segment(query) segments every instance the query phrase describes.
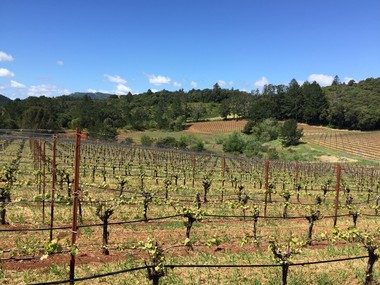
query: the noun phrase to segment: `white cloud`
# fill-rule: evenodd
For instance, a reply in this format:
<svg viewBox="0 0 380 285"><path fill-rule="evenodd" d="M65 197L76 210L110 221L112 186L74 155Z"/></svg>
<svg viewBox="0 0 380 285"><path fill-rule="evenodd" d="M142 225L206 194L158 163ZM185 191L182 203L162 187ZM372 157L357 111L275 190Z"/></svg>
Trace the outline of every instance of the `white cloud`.
<svg viewBox="0 0 380 285"><path fill-rule="evenodd" d="M12 80L10 81L11 83L11 87L16 88L25 88L25 85L16 81Z"/></svg>
<svg viewBox="0 0 380 285"><path fill-rule="evenodd" d="M226 82L222 80L218 80L217 82L220 87L223 87L228 84Z"/></svg>
<svg viewBox="0 0 380 285"><path fill-rule="evenodd" d="M307 81L304 80L296 80L299 85L301 86ZM286 85L286 84L285 83L285 85Z"/></svg>
<svg viewBox="0 0 380 285"><path fill-rule="evenodd" d="M308 81L311 82L312 82L316 81L319 85L323 86L327 86L331 85L334 79L334 77L328 75L320 74L312 74L308 77Z"/></svg>
<svg viewBox="0 0 380 285"><path fill-rule="evenodd" d="M349 81L354 80L353 78L349 77L344 77L344 83L346 83L346 85Z"/></svg>
<svg viewBox="0 0 380 285"><path fill-rule="evenodd" d="M168 77L160 75L157 76L153 74L148 75L148 79L150 83L158 86L160 85L169 84L171 81L172 80Z"/></svg>
<svg viewBox="0 0 380 285"><path fill-rule="evenodd" d="M198 86L197 82L193 81L192 82L191 80L190 85L192 88L196 88Z"/></svg>
<svg viewBox="0 0 380 285"><path fill-rule="evenodd" d="M12 61L15 59L10 55L9 55L2 51L0 51L0 62L3 61Z"/></svg>
<svg viewBox="0 0 380 285"><path fill-rule="evenodd" d="M0 68L0 77L13 77L15 74L7 69L3 68Z"/></svg>
<svg viewBox="0 0 380 285"><path fill-rule="evenodd" d="M113 76L106 74L103 75L107 78L107 80L114 83L123 84L127 83L127 81L119 76L120 75L115 75Z"/></svg>
<svg viewBox="0 0 380 285"><path fill-rule="evenodd" d="M64 95L70 94L70 91L66 89L61 89L57 86L48 84L39 84L41 85L31 86L29 87L27 95L30 96L45 96L50 97Z"/></svg>
<svg viewBox="0 0 380 285"><path fill-rule="evenodd" d="M234 84L234 82L232 81L227 82L223 80L218 80L217 82L220 87L233 86Z"/></svg>
<svg viewBox="0 0 380 285"><path fill-rule="evenodd" d="M257 88L263 88L264 86L269 84L269 80L264 76L261 77L261 78L254 83L254 86Z"/></svg>
<svg viewBox="0 0 380 285"><path fill-rule="evenodd" d="M130 92L132 93L132 89L127 86L123 84L118 84L116 88L116 92L115 93L119 95L121 95L126 94Z"/></svg>
<svg viewBox="0 0 380 285"><path fill-rule="evenodd" d="M64 65L64 61L60 60L59 59L56 63L58 64L56 65L63 66Z"/></svg>
<svg viewBox="0 0 380 285"><path fill-rule="evenodd" d="M177 82L173 82L173 87L178 88L180 88L182 85L181 84Z"/></svg>

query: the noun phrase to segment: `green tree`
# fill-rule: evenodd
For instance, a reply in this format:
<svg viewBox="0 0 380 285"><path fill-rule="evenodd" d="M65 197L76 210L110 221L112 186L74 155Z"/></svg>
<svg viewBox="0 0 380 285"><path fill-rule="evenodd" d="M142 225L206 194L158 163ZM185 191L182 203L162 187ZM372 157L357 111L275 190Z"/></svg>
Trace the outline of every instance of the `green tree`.
<svg viewBox="0 0 380 285"><path fill-rule="evenodd" d="M146 128L147 128L149 120L150 120L150 114L149 110L148 110L142 106L140 107L141 106L134 108L131 112L131 125L133 129L138 130L143 130Z"/></svg>
<svg viewBox="0 0 380 285"><path fill-rule="evenodd" d="M227 119L231 112L229 103L230 102L226 99L222 101L219 108L219 113L221 117L225 120Z"/></svg>
<svg viewBox="0 0 380 285"><path fill-rule="evenodd" d="M165 129L168 128L169 124L168 120L166 116L166 105L164 101L162 100L160 100L156 106L154 108L154 121L156 122L157 126L157 128L161 129Z"/></svg>
<svg viewBox="0 0 380 285"><path fill-rule="evenodd" d="M247 117L252 120L256 121L261 120L268 118L274 118L279 119L283 117L283 111L284 89L283 85L276 86L268 84L264 86L263 92L261 95L257 95L251 98L250 102L247 105L248 110L247 111Z"/></svg>
<svg viewBox="0 0 380 285"><path fill-rule="evenodd" d="M0 107L0 128L3 129L12 129L17 128L17 124L16 123L11 117L11 116L8 111L4 107Z"/></svg>
<svg viewBox="0 0 380 285"><path fill-rule="evenodd" d="M56 129L55 119L54 114L50 111L42 107L38 106L30 106L22 115L21 127L27 129Z"/></svg>
<svg viewBox="0 0 380 285"><path fill-rule="evenodd" d="M115 140L117 135L117 131L116 128L107 126L103 124L98 124L94 126L90 126L88 129L88 133L89 137L102 140Z"/></svg>
<svg viewBox="0 0 380 285"><path fill-rule="evenodd" d="M212 96L214 100L214 101L219 100L222 90L219 84L217 83L216 82L213 86L212 92Z"/></svg>
<svg viewBox="0 0 380 285"><path fill-rule="evenodd" d="M336 86L341 84L340 79L338 75L337 74L334 78L333 82L332 82L331 86Z"/></svg>
<svg viewBox="0 0 380 285"><path fill-rule="evenodd" d="M281 141L283 146L286 147L299 144L300 139L303 135L303 130L297 128L297 121L293 119L289 119L284 122L284 124L281 129Z"/></svg>
<svg viewBox="0 0 380 285"><path fill-rule="evenodd" d="M290 83L284 96L284 100L282 110L283 108L284 114L284 118L286 119L290 119L301 120L303 116L303 111L304 99L301 88L298 83L295 79L292 79Z"/></svg>
<svg viewBox="0 0 380 285"><path fill-rule="evenodd" d="M307 81L302 85L301 92L302 90L304 100L303 107L302 121L309 124L317 124L326 123L327 110L328 106L328 102L325 94L317 82L310 83Z"/></svg>
<svg viewBox="0 0 380 285"><path fill-rule="evenodd" d="M242 131L242 133L249 135L253 133L253 131L252 130L255 125L255 122L251 120L249 120L245 125Z"/></svg>
<svg viewBox="0 0 380 285"><path fill-rule="evenodd" d="M171 121L169 125L169 129L173 131L182 131L184 128L186 124L186 119L184 115L180 115L182 116L179 116L174 120Z"/></svg>
<svg viewBox="0 0 380 285"><path fill-rule="evenodd" d="M193 121L197 122L204 117L206 110L206 109L203 103L197 103L192 109L191 113L191 117L193 120Z"/></svg>

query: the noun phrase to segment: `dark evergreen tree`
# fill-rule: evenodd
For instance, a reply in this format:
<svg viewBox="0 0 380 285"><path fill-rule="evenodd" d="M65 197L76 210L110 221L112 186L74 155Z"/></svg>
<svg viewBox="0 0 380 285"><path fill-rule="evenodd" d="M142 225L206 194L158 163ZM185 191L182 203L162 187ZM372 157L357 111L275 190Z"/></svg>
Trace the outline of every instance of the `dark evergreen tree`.
<svg viewBox="0 0 380 285"><path fill-rule="evenodd" d="M301 88L297 81L293 78L290 83L284 96L283 106L284 116L285 119L294 119L297 121L302 119L303 115L303 111L304 99Z"/></svg>
<svg viewBox="0 0 380 285"><path fill-rule="evenodd" d="M297 121L293 119L289 119L284 122L284 124L281 129L281 141L283 146L286 147L299 144L300 139L303 135L303 130L297 128Z"/></svg>
<svg viewBox="0 0 380 285"><path fill-rule="evenodd" d="M333 82L332 82L331 86L337 86L341 84L340 79L338 75L337 74L334 78Z"/></svg>
<svg viewBox="0 0 380 285"><path fill-rule="evenodd" d="M307 81L302 85L301 89L303 96L304 101L303 108L302 117L301 121L310 124L322 124L326 123L326 120L328 104L326 96L317 82L310 83Z"/></svg>

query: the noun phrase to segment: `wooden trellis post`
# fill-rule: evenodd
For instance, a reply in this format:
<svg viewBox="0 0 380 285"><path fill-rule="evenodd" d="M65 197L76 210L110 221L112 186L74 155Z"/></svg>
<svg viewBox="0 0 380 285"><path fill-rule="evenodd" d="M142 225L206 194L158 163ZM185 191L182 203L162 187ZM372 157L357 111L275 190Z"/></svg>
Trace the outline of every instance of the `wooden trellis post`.
<svg viewBox="0 0 380 285"><path fill-rule="evenodd" d="M57 136L55 135L53 135L53 151L52 170L52 180L51 199L51 204L50 223L50 241L52 241L52 232L54 220L54 209L55 197L56 177L56 150Z"/></svg>
<svg viewBox="0 0 380 285"><path fill-rule="evenodd" d="M339 199L340 186L341 174L341 166L338 164L336 167L336 184L335 191L336 189L335 204L334 222L334 227L336 227L338 215Z"/></svg>
<svg viewBox="0 0 380 285"><path fill-rule="evenodd" d="M71 247L70 272L70 285L74 285L75 271L75 253L77 233L77 223L78 213L79 191L79 177L80 155L80 150L81 132L78 127L75 134L76 138L75 143L75 157L74 174L74 178L73 201L73 208L72 231Z"/></svg>
<svg viewBox="0 0 380 285"><path fill-rule="evenodd" d="M267 208L269 184L269 162L267 159L265 162L265 185L264 183L265 191L264 209L264 216L266 219L267 213Z"/></svg>

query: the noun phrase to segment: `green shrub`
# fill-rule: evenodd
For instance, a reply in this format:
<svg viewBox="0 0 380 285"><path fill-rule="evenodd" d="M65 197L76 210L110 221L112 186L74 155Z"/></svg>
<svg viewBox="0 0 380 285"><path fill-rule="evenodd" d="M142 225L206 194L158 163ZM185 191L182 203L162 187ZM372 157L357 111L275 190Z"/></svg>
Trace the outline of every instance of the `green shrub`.
<svg viewBox="0 0 380 285"><path fill-rule="evenodd" d="M149 136L145 134L141 136L141 144L144 146L152 146L153 142L153 139Z"/></svg>
<svg viewBox="0 0 380 285"><path fill-rule="evenodd" d="M239 153L243 153L246 143L243 137L239 133L235 132L234 132L224 140L223 145L223 150L224 152Z"/></svg>
<svg viewBox="0 0 380 285"><path fill-rule="evenodd" d="M194 151L201 152L205 150L204 144L203 141L199 140L199 141L195 143L195 144L190 147L190 149Z"/></svg>
<svg viewBox="0 0 380 285"><path fill-rule="evenodd" d="M173 147L177 147L177 141L174 137L168 136L169 137L159 138L156 142L156 147L166 148Z"/></svg>
<svg viewBox="0 0 380 285"><path fill-rule="evenodd" d="M268 159L274 160L279 159L279 155L278 151L274 148L268 148L267 152L266 152Z"/></svg>
<svg viewBox="0 0 380 285"><path fill-rule="evenodd" d="M261 142L256 139L258 138L253 137L247 141L244 150L244 154L248 157L256 156L260 156L260 154L263 150L263 148Z"/></svg>
<svg viewBox="0 0 380 285"><path fill-rule="evenodd" d="M134 142L133 138L128 138L130 137L127 138L122 142L127 145L132 145Z"/></svg>
<svg viewBox="0 0 380 285"><path fill-rule="evenodd" d="M254 125L252 129L252 135L256 136L261 142L268 142L277 139L280 133L280 128L278 122L274 119L265 119L265 120L261 122Z"/></svg>

